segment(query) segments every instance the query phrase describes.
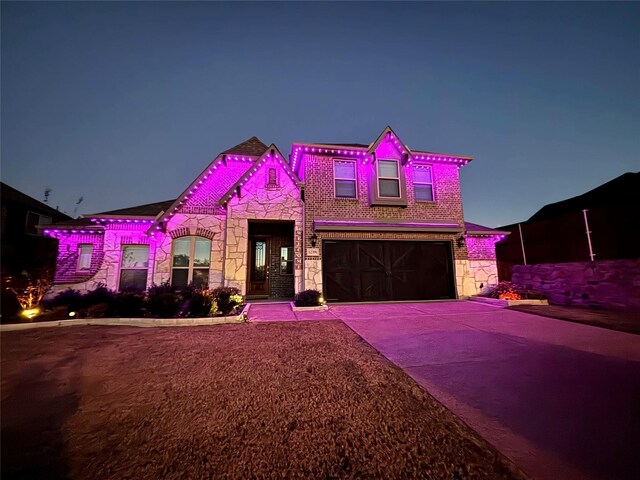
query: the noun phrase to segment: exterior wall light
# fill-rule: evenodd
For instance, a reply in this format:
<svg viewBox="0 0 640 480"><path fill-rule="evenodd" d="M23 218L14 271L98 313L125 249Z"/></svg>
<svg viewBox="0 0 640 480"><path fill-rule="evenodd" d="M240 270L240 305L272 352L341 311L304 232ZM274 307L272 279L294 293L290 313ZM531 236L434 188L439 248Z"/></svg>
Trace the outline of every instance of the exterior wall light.
<svg viewBox="0 0 640 480"><path fill-rule="evenodd" d="M463 248L465 245L465 238L463 234L461 234L457 237L456 241L458 249L459 248Z"/></svg>
<svg viewBox="0 0 640 480"><path fill-rule="evenodd" d="M314 232L310 237L311 246L315 248L317 244L318 237L316 233Z"/></svg>

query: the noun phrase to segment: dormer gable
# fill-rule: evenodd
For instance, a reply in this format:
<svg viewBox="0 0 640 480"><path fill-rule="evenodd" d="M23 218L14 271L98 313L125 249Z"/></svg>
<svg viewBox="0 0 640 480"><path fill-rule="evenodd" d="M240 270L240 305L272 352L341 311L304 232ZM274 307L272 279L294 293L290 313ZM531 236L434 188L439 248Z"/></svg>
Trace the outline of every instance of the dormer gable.
<svg viewBox="0 0 640 480"><path fill-rule="evenodd" d="M270 168L265 172L263 185L267 189L279 186L281 179L280 173L278 169L274 169L276 162L280 170L291 179L299 190L302 184L287 162L282 154L274 144L271 144L246 172L236 181L218 201L218 205L225 205L235 196L241 197L243 193L242 187L253 177L259 175L260 171L266 168ZM272 168L276 171L271 172Z"/></svg>

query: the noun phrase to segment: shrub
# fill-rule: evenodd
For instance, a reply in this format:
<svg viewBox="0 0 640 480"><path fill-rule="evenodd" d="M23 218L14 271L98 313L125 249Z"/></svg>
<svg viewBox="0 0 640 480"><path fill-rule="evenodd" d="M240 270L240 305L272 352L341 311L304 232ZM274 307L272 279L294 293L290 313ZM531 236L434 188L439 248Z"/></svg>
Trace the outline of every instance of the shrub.
<svg viewBox="0 0 640 480"><path fill-rule="evenodd" d="M55 307L50 310L44 312L37 317L37 321L47 321L64 320L72 318L68 316L69 308L65 305Z"/></svg>
<svg viewBox="0 0 640 480"><path fill-rule="evenodd" d="M298 292L295 296L294 302L295 306L299 307L312 306L318 306L322 305L322 295L320 291L314 290L304 290L306 291Z"/></svg>
<svg viewBox="0 0 640 480"><path fill-rule="evenodd" d="M487 297L507 300L534 299L546 299L545 295L539 292L527 290L524 286L507 281L499 283L483 296L489 296Z"/></svg>
<svg viewBox="0 0 640 480"><path fill-rule="evenodd" d="M114 315L120 317L141 317L144 313L144 309L145 299L144 295L136 291L123 291L115 295L112 307Z"/></svg>
<svg viewBox="0 0 640 480"><path fill-rule="evenodd" d="M212 315L223 315L221 316L229 315L243 305L244 301L240 294L240 290L234 287L219 287L211 291L212 300L211 311Z"/></svg>
<svg viewBox="0 0 640 480"><path fill-rule="evenodd" d="M104 284L100 284L97 288L84 294L82 301L83 307L87 308L99 304L106 304L109 306L113 305L116 293L106 288Z"/></svg>
<svg viewBox="0 0 640 480"><path fill-rule="evenodd" d="M98 303L88 307L86 310L86 318L103 318L109 315L111 309L111 305L104 303Z"/></svg>
<svg viewBox="0 0 640 480"><path fill-rule="evenodd" d="M147 293L147 304L150 315L164 318L171 318L176 317L182 306L184 299L176 287L171 286L169 282L164 282L159 285L154 285L150 287Z"/></svg>
<svg viewBox="0 0 640 480"><path fill-rule="evenodd" d="M83 305L83 295L80 291L69 288L60 292L52 299L46 302L46 306L50 308L62 307L66 307L70 311L76 311L82 309Z"/></svg>
<svg viewBox="0 0 640 480"><path fill-rule="evenodd" d="M209 290L195 289L191 289L189 292L188 306L187 307L188 315L192 317L205 317L210 314L213 302L212 294Z"/></svg>

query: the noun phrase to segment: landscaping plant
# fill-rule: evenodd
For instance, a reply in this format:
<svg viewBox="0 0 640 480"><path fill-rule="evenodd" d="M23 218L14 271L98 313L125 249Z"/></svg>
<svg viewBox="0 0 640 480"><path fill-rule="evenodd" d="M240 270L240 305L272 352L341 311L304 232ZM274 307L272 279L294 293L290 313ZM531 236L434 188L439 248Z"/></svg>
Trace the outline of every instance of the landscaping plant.
<svg viewBox="0 0 640 480"><path fill-rule="evenodd" d="M124 291L116 294L113 304L112 314L117 317L130 317L128 318L142 317L144 314L145 296L141 293L136 291Z"/></svg>
<svg viewBox="0 0 640 480"><path fill-rule="evenodd" d="M211 291L212 303L210 313L216 316L225 316L235 312L243 305L244 301L239 289L234 287L219 287Z"/></svg>
<svg viewBox="0 0 640 480"><path fill-rule="evenodd" d="M183 304L183 298L177 287L172 286L168 281L157 285L155 284L147 290L147 304L148 310L151 316L163 318L171 318L176 317Z"/></svg>
<svg viewBox="0 0 640 480"><path fill-rule="evenodd" d="M296 294L294 299L294 303L296 307L309 307L320 306L323 304L321 291L313 290L309 289Z"/></svg>
<svg viewBox="0 0 640 480"><path fill-rule="evenodd" d="M528 290L523 286L515 283L505 281L499 283L483 296L504 300L538 299L546 299L545 295L541 293Z"/></svg>
<svg viewBox="0 0 640 480"><path fill-rule="evenodd" d="M188 304L187 311L188 309L188 315L192 317L205 317L210 314L213 302L213 297L211 291L207 289L192 288L189 293Z"/></svg>

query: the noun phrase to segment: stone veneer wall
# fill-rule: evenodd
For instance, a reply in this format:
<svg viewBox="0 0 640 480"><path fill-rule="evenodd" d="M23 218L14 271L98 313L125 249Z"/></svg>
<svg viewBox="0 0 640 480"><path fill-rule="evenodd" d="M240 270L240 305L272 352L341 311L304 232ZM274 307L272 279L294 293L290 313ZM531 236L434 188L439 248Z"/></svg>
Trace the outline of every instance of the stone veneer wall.
<svg viewBox="0 0 640 480"><path fill-rule="evenodd" d="M547 294L550 303L565 305L573 305L640 311L640 259L628 260L607 260L591 262L578 262L551 264L517 265L513 267L512 276L512 281L528 288L538 290Z"/></svg>
<svg viewBox="0 0 640 480"><path fill-rule="evenodd" d="M225 285L238 287L245 296L246 289L248 254L248 220L285 220L294 222L294 284L296 293L302 289L302 234L303 204L300 197L300 191L296 185L282 168L276 159L269 160L244 183L240 191L240 198L236 195L228 202L227 209L226 252L225 256L224 277ZM267 187L269 168L276 168L278 172L279 188Z"/></svg>
<svg viewBox="0 0 640 480"><path fill-rule="evenodd" d="M211 250L209 280L209 288L215 288L223 285L222 275L224 260L224 231L226 220L226 215L202 214L186 214L180 213L172 217L168 222L165 234L155 233L157 244L155 263L155 271L153 277L153 283L158 284L171 280L172 260L172 239L184 236L202 236L211 240Z"/></svg>

